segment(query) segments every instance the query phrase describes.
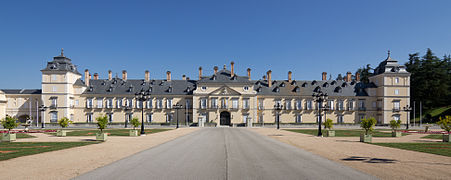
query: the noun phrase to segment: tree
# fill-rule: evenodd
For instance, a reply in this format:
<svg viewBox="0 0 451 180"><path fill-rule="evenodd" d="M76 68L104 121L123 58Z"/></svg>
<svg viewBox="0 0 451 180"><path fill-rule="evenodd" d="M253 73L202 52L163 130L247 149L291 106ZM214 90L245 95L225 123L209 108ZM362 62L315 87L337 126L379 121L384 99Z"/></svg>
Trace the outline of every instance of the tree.
<svg viewBox="0 0 451 180"><path fill-rule="evenodd" d="M97 123L99 130L100 128L101 133L103 133L103 128L104 130L107 126L108 120L108 116L106 115L102 115L104 116L100 116L96 118Z"/></svg>
<svg viewBox="0 0 451 180"><path fill-rule="evenodd" d="M134 131L136 128L137 127L142 124L140 123L138 118L134 117L136 118L132 118L130 122L133 126Z"/></svg>
<svg viewBox="0 0 451 180"><path fill-rule="evenodd" d="M6 116L1 122L2 126L7 129L8 129L8 134L11 130L12 129L16 128L19 124L18 122L17 124L17 119L9 116Z"/></svg>
<svg viewBox="0 0 451 180"><path fill-rule="evenodd" d="M374 126L377 122L375 118L373 117L369 117L371 118L363 118L361 121L361 126L365 131L365 135L370 135L368 134L374 130Z"/></svg>
<svg viewBox="0 0 451 180"><path fill-rule="evenodd" d="M69 127L67 126L72 123L74 122L72 121L71 121L66 117L61 118L59 121L58 119L58 124L63 128Z"/></svg>
<svg viewBox="0 0 451 180"><path fill-rule="evenodd" d="M396 131L400 126L401 124L401 120L391 120L390 122L390 126L392 129L392 131Z"/></svg>
<svg viewBox="0 0 451 180"><path fill-rule="evenodd" d="M451 129L451 116L445 116L445 118L440 117L439 119L441 120L438 122L437 123L441 128L448 132L448 134L450 133Z"/></svg>
<svg viewBox="0 0 451 180"><path fill-rule="evenodd" d="M360 74L360 81L364 83L369 83L369 78L372 74L371 70L372 70L374 69L370 67L370 64L367 64L366 67L364 65L363 67L358 69L358 70L355 72Z"/></svg>
<svg viewBox="0 0 451 180"><path fill-rule="evenodd" d="M323 124L324 124L325 129L327 129L331 130L333 127L333 121L331 119L327 119Z"/></svg>

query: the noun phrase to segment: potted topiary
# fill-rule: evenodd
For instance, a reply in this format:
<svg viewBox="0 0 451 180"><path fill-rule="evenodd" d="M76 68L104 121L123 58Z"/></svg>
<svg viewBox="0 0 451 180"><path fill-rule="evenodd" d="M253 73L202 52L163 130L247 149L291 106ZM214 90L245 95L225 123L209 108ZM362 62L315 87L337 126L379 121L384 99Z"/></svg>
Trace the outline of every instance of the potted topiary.
<svg viewBox="0 0 451 180"><path fill-rule="evenodd" d="M134 129L130 130L129 135L132 136L138 136L138 130L136 130L136 126L137 128L140 124L141 126L141 124L138 119L139 118L134 117L136 118L132 118L130 122L133 126L133 128Z"/></svg>
<svg viewBox="0 0 451 180"><path fill-rule="evenodd" d="M104 130L107 126L108 122L108 116L106 115L102 116L96 118L98 129L99 127L100 132L98 133L96 133L96 140L99 141L106 141L107 139L107 134L103 132L103 128Z"/></svg>
<svg viewBox="0 0 451 180"><path fill-rule="evenodd" d="M333 121L331 119L327 119L323 124L324 124L325 129L327 129L326 134L327 137L334 137L335 135L335 131L330 129L334 128L333 127Z"/></svg>
<svg viewBox="0 0 451 180"><path fill-rule="evenodd" d="M369 117L371 118L363 118L361 122L361 127L366 131L360 135L360 142L367 142L371 143L372 141L372 136L371 132L374 130L373 127L377 122L374 117Z"/></svg>
<svg viewBox="0 0 451 180"><path fill-rule="evenodd" d="M3 133L2 135L2 139L0 140L7 142L15 141L16 139L16 134L10 133L11 129L17 128L16 127L20 124L16 122L18 120L14 118L9 116L6 116L1 122L2 126L6 129L8 129L8 133Z"/></svg>
<svg viewBox="0 0 451 180"><path fill-rule="evenodd" d="M66 135L66 130L62 130L65 128L69 126L69 124L74 123L68 119L69 118L64 117L62 118L58 121L58 123L61 127L63 129L57 130L57 136L60 137L65 137Z"/></svg>
<svg viewBox="0 0 451 180"><path fill-rule="evenodd" d="M446 117L445 115L445 118L440 117L439 120L439 122L437 122L438 125L448 133L443 134L443 142L450 142L451 133L450 135L451 127L451 116L447 115Z"/></svg>
<svg viewBox="0 0 451 180"><path fill-rule="evenodd" d="M402 132L396 130L400 127L401 123L401 120L391 120L390 122L390 126L392 129L392 137L400 137L402 136Z"/></svg>

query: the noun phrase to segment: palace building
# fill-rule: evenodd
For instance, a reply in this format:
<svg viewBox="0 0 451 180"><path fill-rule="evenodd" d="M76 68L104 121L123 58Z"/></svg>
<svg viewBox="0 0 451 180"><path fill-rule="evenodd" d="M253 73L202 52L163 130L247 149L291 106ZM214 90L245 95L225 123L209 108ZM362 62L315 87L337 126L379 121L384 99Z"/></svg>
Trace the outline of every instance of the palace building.
<svg viewBox="0 0 451 180"><path fill-rule="evenodd" d="M58 56L54 57L42 71L42 89L1 89L0 94L0 117L10 116L17 117L22 123L30 117L36 124L42 120L46 123L53 123L65 116L77 123L94 123L97 116L108 115L110 123L125 123L135 117L141 119L141 114L144 110L144 121L152 124L173 123L178 119L183 124L187 123L202 126L206 124L221 126L229 126L233 125L248 126L276 123L278 116L281 123L299 124L306 123L317 123L318 117L318 108L325 108L321 117L331 119L336 123L357 123L364 117L374 117L381 124L388 124L390 120L400 119L405 123L408 113L402 109L409 104L410 96L410 75L402 65L388 55L387 59L381 62L369 79L369 83L361 82L358 72L354 75L349 72L343 78L332 80L327 78L327 73L323 71L321 80L292 80L292 71L288 72L287 79L277 80L273 79L271 70L261 79L251 79L251 69L247 68L247 75L237 75L232 61L229 69L225 66L220 69L214 66L212 74L204 74L200 66L198 79L190 79L185 76L180 79L172 79L170 70L166 75L166 79L150 79L150 71L145 71L143 79L127 79L127 71L123 71L121 77L113 77L110 70L107 79L100 79L96 72L91 76L89 70L85 70L83 76L77 69L70 58L66 57L63 52ZM321 106L311 97L314 92L328 93L328 99ZM141 92L148 94L148 99L143 102L137 99L135 94ZM41 105L48 107L43 111L38 110ZM282 109L275 109L275 105L281 105Z"/></svg>

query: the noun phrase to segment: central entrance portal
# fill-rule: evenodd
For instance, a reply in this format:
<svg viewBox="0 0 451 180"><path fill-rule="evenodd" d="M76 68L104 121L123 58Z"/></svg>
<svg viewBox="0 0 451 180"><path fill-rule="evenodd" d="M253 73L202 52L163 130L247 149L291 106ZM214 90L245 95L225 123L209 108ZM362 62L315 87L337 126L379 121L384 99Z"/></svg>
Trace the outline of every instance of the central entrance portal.
<svg viewBox="0 0 451 180"><path fill-rule="evenodd" d="M230 126L231 124L230 113L226 111L224 111L220 113L220 125L225 125Z"/></svg>

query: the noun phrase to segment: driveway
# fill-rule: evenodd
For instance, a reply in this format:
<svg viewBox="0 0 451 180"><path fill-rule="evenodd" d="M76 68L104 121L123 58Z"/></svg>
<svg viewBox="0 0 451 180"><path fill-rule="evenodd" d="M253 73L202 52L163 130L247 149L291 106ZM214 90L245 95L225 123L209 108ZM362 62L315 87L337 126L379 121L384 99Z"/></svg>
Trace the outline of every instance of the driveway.
<svg viewBox="0 0 451 180"><path fill-rule="evenodd" d="M92 171L75 178L76 179L197 179L205 180L220 179L339 179L376 179L376 178L346 166L326 159L295 147L242 128L203 128L203 129L150 149L141 152L116 162Z"/></svg>

